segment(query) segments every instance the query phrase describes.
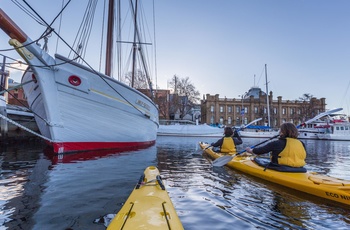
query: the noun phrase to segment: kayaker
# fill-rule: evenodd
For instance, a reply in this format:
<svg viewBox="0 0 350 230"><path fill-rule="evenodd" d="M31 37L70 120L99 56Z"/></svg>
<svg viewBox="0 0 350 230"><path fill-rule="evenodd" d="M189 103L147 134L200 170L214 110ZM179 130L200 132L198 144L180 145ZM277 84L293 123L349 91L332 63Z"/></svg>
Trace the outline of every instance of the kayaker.
<svg viewBox="0 0 350 230"><path fill-rule="evenodd" d="M298 131L294 124L290 123L283 123L280 128L280 135L278 140L270 142L264 146L252 149L249 147L246 148L246 152L254 154L259 155L271 152L271 162L276 164L285 165L293 167L301 167L305 165L306 151L304 143L297 139L298 135Z"/></svg>
<svg viewBox="0 0 350 230"><path fill-rule="evenodd" d="M216 147L218 147L218 149L212 149L215 151L223 153L230 153L234 154L238 151L236 151L236 146L242 144L243 142L237 131L233 131L231 127L225 127L224 130L224 137L220 138L217 142L211 144L211 146Z"/></svg>

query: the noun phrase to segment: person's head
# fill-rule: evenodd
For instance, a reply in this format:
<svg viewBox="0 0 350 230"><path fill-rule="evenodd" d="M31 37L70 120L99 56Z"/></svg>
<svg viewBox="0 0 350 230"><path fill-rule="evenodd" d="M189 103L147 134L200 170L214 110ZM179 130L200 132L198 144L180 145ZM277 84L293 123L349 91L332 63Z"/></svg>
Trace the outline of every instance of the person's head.
<svg viewBox="0 0 350 230"><path fill-rule="evenodd" d="M290 123L283 123L280 128L280 136L284 137L297 138L298 136L298 130L294 124Z"/></svg>
<svg viewBox="0 0 350 230"><path fill-rule="evenodd" d="M233 131L231 127L225 127L224 130L224 134L227 138L228 137L233 135Z"/></svg>

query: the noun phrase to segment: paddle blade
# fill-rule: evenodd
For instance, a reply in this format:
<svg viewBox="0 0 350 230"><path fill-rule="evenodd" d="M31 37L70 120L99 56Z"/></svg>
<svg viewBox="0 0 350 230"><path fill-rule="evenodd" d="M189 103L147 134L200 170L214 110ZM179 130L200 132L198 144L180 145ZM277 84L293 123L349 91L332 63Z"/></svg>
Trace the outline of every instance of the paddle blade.
<svg viewBox="0 0 350 230"><path fill-rule="evenodd" d="M204 151L203 149L200 149L198 150L191 154L194 155L202 155Z"/></svg>
<svg viewBox="0 0 350 230"><path fill-rule="evenodd" d="M225 155L227 156L223 156L218 158L212 162L212 165L216 167L220 167L226 164L232 160L234 156Z"/></svg>

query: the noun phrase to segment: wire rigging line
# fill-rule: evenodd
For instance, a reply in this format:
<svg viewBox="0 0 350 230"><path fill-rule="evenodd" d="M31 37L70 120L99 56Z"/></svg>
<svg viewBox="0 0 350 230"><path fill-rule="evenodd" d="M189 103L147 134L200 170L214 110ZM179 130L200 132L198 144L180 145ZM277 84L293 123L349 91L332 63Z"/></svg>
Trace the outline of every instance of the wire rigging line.
<svg viewBox="0 0 350 230"><path fill-rule="evenodd" d="M103 51L102 53L103 47L103 42L101 42L100 45L100 55L99 68L99 72L101 72L102 60ZM107 9L106 8L106 1L104 1L103 11L102 24L101 28L105 28L103 27L105 23L105 13ZM105 40L104 39L104 29L102 29L101 37L101 41Z"/></svg>
<svg viewBox="0 0 350 230"><path fill-rule="evenodd" d="M62 14L60 14L60 18L59 25L58 34L60 34L62 22ZM57 53L59 41L59 39L57 36L56 46L55 53ZM62 4L61 9L65 8L64 7L64 0L62 0Z"/></svg>
<svg viewBox="0 0 350 230"><path fill-rule="evenodd" d="M80 57L85 57L88 41L90 37L94 18L97 2L97 0L90 0L86 8L82 22L78 30L77 35L73 43L72 47L76 47L73 51L73 48L69 54L69 57L74 51L74 58L79 56Z"/></svg>
<svg viewBox="0 0 350 230"><path fill-rule="evenodd" d="M154 36L154 55L155 57L154 66L156 86L156 92L157 90L157 83L158 85L157 80L157 56L156 39L156 30L155 17L156 19L155 12L155 4L154 0L153 1L153 20Z"/></svg>
<svg viewBox="0 0 350 230"><path fill-rule="evenodd" d="M102 79L105 83L109 87L127 102L135 109L141 113L139 114L141 114L149 118L148 115L139 109L132 103L114 88L101 74L92 68L92 66L84 60L84 58L80 56L78 52L77 52L52 28L51 27L54 21L49 25L25 0L22 1L39 17L39 18L46 26L50 28L50 31L46 30L41 37L35 41L37 41L41 39L46 35L52 32L61 39L63 43L73 51L76 56L77 57L67 62L73 61L72 60L79 58L98 76ZM65 6L59 13L60 15L63 11L71 1L72 0L69 0ZM50 67L50 66L44 63L43 63L45 66ZM57 16L56 16L54 20L55 20L59 17Z"/></svg>
<svg viewBox="0 0 350 230"><path fill-rule="evenodd" d="M36 17L36 15L32 13L27 9L20 3L16 0L10 0L16 5L23 11L32 18L36 21L41 25L45 26L45 24L42 20L41 21L39 17Z"/></svg>

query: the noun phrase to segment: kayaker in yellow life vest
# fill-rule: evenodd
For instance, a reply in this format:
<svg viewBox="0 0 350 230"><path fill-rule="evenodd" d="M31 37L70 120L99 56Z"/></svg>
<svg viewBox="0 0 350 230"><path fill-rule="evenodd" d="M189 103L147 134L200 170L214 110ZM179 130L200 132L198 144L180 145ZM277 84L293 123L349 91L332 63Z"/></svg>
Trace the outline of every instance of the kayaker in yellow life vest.
<svg viewBox="0 0 350 230"><path fill-rule="evenodd" d="M242 140L237 131L233 132L232 128L230 127L225 127L224 130L224 137L219 139L217 142L211 144L211 146L215 147L219 147L218 151L222 153L230 153L234 154L237 152L236 149L236 145L239 145L243 143Z"/></svg>
<svg viewBox="0 0 350 230"><path fill-rule="evenodd" d="M280 136L278 140L270 142L264 146L252 149L249 147L245 148L247 152L259 155L271 152L271 162L277 164L289 166L294 167L301 167L305 165L306 151L304 143L297 139L298 135L298 131L294 124L290 123L283 123L280 128Z"/></svg>

